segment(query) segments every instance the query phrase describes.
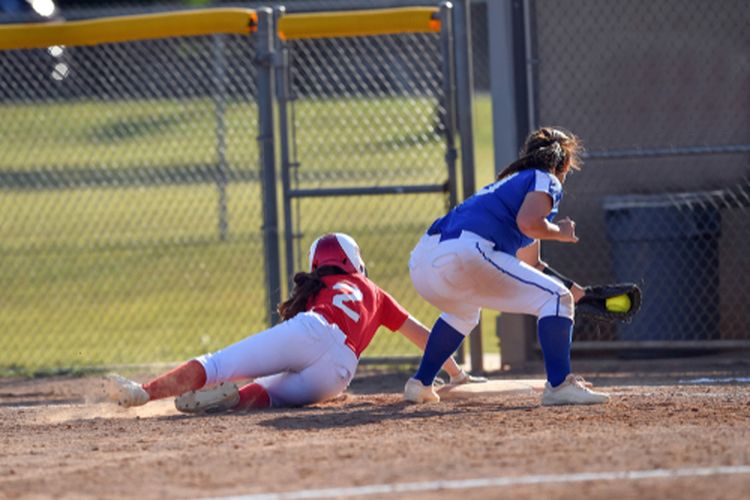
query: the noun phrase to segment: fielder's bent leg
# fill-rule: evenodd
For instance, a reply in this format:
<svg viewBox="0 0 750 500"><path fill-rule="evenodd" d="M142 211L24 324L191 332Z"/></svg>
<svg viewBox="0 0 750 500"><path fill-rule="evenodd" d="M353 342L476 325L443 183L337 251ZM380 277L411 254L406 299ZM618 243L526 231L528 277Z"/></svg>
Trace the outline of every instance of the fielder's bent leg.
<svg viewBox="0 0 750 500"><path fill-rule="evenodd" d="M425 386L431 386L437 374L440 370L447 359L456 351L466 337L446 322L443 318L438 318L433 327L430 334L417 372L413 378L418 380Z"/></svg>
<svg viewBox="0 0 750 500"><path fill-rule="evenodd" d="M548 383L553 387L560 385L571 372L570 355L572 339L573 321L567 317L550 316L538 319L538 337L544 360Z"/></svg>

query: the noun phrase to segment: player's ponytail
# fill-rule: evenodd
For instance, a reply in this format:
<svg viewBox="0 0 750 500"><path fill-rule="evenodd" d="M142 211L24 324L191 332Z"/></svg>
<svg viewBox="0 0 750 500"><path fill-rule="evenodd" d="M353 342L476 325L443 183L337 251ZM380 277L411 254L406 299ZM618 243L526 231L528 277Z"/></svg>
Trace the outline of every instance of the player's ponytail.
<svg viewBox="0 0 750 500"><path fill-rule="evenodd" d="M512 163L497 175L497 181L520 171L530 169L538 169L547 171L553 174L558 174L566 171L571 168L577 170L579 169L579 157L582 147L578 138L571 133L557 128L545 127L531 133L527 138L518 160Z"/></svg>
<svg viewBox="0 0 750 500"><path fill-rule="evenodd" d="M307 310L307 306L310 298L314 297L318 292L326 287L321 278L325 276L337 274L348 274L342 269L335 266L322 266L309 273L303 272L296 273L293 279L294 286L289 298L278 306L278 312L281 319L286 320L291 319L299 313Z"/></svg>

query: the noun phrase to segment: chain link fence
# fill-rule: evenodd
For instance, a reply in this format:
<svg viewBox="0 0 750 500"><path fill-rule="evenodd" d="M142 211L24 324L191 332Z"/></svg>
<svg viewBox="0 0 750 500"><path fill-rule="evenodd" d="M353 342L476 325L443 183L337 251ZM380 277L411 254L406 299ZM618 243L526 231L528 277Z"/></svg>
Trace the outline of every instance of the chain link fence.
<svg viewBox="0 0 750 500"><path fill-rule="evenodd" d="M5 153L0 161L0 228L2 328L7 334L0 368L18 372L175 361L220 347L269 325L263 254L263 212L260 179L256 42L252 37L217 35L87 46L4 51L0 60L0 142ZM437 213L445 211L448 205L442 59L437 33L290 41L290 85L294 167L293 188L426 185L431 193L295 199L296 258L288 272L307 268L302 256L314 237L332 230L351 232L360 242L374 279L427 322L435 315L412 291L406 267L409 250ZM377 356L416 354L416 349L396 336L381 334L369 354ZM97 18L106 11L68 13L68 19Z"/></svg>
<svg viewBox="0 0 750 500"><path fill-rule="evenodd" d="M747 2L726 0L715 2L663 0L653 1L575 0L563 3L545 0L528 1L532 30L531 58L536 125L563 125L582 137L589 151L583 172L570 178L561 210L576 220L581 242L573 247L551 243L545 247L545 259L584 284L631 280L643 284L644 308L631 325L612 328L583 323L576 327L578 341L659 342L678 341L672 347L690 345L691 341L718 340L728 343L750 340L750 314L741 297L750 283L744 269L750 249L750 42ZM719 343L695 345L706 348Z"/></svg>
<svg viewBox="0 0 750 500"><path fill-rule="evenodd" d="M4 346L0 359L0 368L28 370L172 361L218 348L268 324L262 264L261 217L255 91L254 42L250 37L220 35L76 47L5 51L0 56L0 233L0 298Z"/></svg>
<svg viewBox="0 0 750 500"><path fill-rule="evenodd" d="M219 35L93 46L0 52L0 309L6 347L0 357L0 368L27 370L174 361L220 347L268 325L264 274L258 129L256 46L253 37ZM748 13L741 0L702 1L526 0L531 125L563 125L582 137L588 149L584 171L569 178L561 211L577 220L581 244L545 244L544 259L581 283L637 281L645 288L644 310L631 326L612 328L582 322L576 326L576 345L594 347L649 342L747 343L750 315L742 297L748 278L742 273L750 245L747 211L750 203L750 79ZM320 233L336 230L350 232L361 244L373 278L427 324L437 314L414 293L407 273L408 252L429 223L448 208L444 92L438 33L289 41L288 92L287 152L279 161L291 177L280 204L286 204L289 255L284 274L304 268L307 245ZM474 1L471 8L476 126L477 184L491 180L488 26L486 1ZM285 5L287 13L404 6L396 0L306 1L259 3L213 2L218 6ZM174 4L144 6L112 1L105 9L71 9L62 14L68 20L176 9ZM379 357L417 353L397 336L381 333L366 355ZM398 190L398 186L427 186L423 192L345 195L342 191L375 188ZM0 18L0 22L32 21L27 14ZM326 198L309 193L326 188L340 191Z"/></svg>

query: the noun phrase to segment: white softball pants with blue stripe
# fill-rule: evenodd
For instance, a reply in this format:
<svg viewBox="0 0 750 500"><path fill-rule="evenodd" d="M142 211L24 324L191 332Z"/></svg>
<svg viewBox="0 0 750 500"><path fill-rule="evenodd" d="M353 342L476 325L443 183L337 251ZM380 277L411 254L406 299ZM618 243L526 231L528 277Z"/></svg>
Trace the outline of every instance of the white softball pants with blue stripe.
<svg viewBox="0 0 750 500"><path fill-rule="evenodd" d="M424 235L412 252L409 266L412 280L417 291L426 300L442 312L441 318L463 335L469 334L479 321L481 308L485 308L508 313L530 314L538 317L555 316L573 318L574 304L572 294L562 283L519 260L514 256L494 250L494 244L473 233L465 231L458 238L440 241L440 235Z"/></svg>
<svg viewBox="0 0 750 500"><path fill-rule="evenodd" d="M337 326L329 323L320 315L314 312L304 312L269 329L250 336L217 352L195 358L204 367L207 376L206 387L224 381L252 379L268 392L272 406L297 406L324 401L340 394L347 388L356 371L358 360L354 352L345 344L346 336Z"/></svg>

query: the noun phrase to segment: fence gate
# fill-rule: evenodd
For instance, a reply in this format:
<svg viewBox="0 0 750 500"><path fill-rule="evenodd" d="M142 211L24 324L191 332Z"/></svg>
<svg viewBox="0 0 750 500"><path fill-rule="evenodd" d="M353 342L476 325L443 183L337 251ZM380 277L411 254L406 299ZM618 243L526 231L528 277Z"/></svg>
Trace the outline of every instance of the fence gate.
<svg viewBox="0 0 750 500"><path fill-rule="evenodd" d="M422 8L340 13L343 26L358 26L358 32L316 31L315 15L291 14L279 18L279 52L281 56L278 77L286 276L307 268L307 248L318 235L336 230L350 234L359 242L371 277L400 301L414 315L430 325L438 313L414 292L408 274L409 251L431 222L457 201L454 135L455 109L452 88L453 56L450 5L440 8ZM389 357L410 351L400 336L378 335L367 353L370 359Z"/></svg>

